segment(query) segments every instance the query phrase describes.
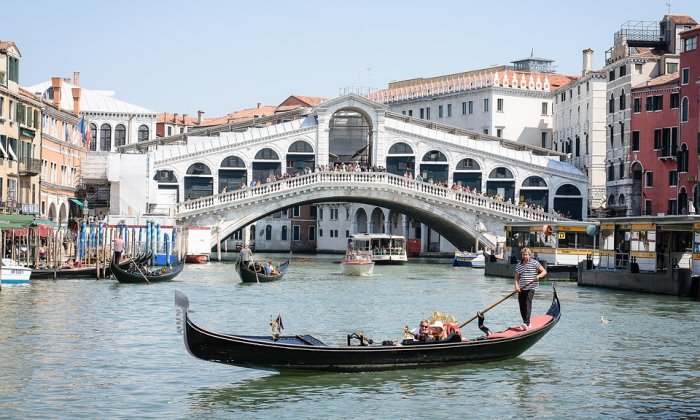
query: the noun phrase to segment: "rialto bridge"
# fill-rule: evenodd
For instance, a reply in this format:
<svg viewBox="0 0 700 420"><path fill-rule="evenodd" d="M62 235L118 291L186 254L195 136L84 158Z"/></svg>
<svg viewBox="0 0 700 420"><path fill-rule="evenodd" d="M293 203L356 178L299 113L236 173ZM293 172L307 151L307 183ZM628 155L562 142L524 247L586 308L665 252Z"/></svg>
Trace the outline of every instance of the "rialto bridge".
<svg viewBox="0 0 700 420"><path fill-rule="evenodd" d="M184 144L168 144L169 138L161 139L148 153L150 180L148 206L150 212L171 212L180 223L195 225L218 225L221 240L254 221L284 209L304 204L327 202L351 202L373 204L399 212L431 227L459 248L465 249L476 240L492 245L489 234L502 236L503 222L511 220L547 220L561 216L584 218L588 199L586 175L563 160L559 153L389 112L386 107L358 95L351 94L327 101L296 115L290 121L248 127L242 131L216 131L214 135L183 135ZM453 184L460 186L461 190L452 189Z"/></svg>

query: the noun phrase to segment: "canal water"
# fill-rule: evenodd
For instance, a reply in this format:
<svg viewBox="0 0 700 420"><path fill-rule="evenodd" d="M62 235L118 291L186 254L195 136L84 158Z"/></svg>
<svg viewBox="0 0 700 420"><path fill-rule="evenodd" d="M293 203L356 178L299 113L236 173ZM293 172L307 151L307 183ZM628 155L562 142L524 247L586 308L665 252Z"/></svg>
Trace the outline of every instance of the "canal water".
<svg viewBox="0 0 700 420"><path fill-rule="evenodd" d="M194 321L211 330L249 334L268 334L270 319L282 314L286 334L312 334L328 344L342 344L349 333L361 331L376 341L400 338L405 324L412 328L434 311L450 312L462 322L512 291L512 280L483 277L483 270L452 267L447 260L412 262L403 266L377 266L371 279L340 276L339 256L294 256L286 277L278 283L240 284L231 262L189 265L173 283L122 285L113 280L40 280L28 286L5 286L0 292L0 418L334 418L512 418L535 417L567 418L700 417L700 302L683 298L579 287L571 283L557 283L563 319L547 336L520 357L506 361L432 369L350 374L278 374L199 361L187 353L176 327L173 291L180 290L189 296ZM516 299L510 299L487 313L487 325L493 330L520 323ZM545 312L551 302L552 286L546 283L536 294L533 313ZM473 322L463 330L465 335L477 337L480 333ZM280 261L282 255L265 257ZM601 324L601 316L612 321Z"/></svg>

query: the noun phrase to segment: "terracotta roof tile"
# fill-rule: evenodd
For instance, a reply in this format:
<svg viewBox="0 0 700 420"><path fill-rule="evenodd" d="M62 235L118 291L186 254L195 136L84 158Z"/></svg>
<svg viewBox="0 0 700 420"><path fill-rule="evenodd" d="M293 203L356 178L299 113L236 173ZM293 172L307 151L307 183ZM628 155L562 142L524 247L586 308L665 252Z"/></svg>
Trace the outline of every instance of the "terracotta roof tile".
<svg viewBox="0 0 700 420"><path fill-rule="evenodd" d="M16 45L14 42L10 41L0 41L0 52L6 52L9 47L16 46Z"/></svg>
<svg viewBox="0 0 700 420"><path fill-rule="evenodd" d="M273 115L278 107L275 106L261 106L259 107L246 109L230 113L224 116L207 119L202 122L201 126L208 126L219 125L243 121L250 120L257 116L264 116Z"/></svg>
<svg viewBox="0 0 700 420"><path fill-rule="evenodd" d="M670 73L659 76L633 87L633 89L645 88L647 87L658 86L666 84L677 84L679 77L679 72L673 72L675 73Z"/></svg>
<svg viewBox="0 0 700 420"><path fill-rule="evenodd" d="M183 114L177 114L177 123L182 124L189 126L197 126L197 118L188 115L183 119ZM156 123L162 123L166 122L169 123L174 123L174 114L168 113L161 113L156 116Z"/></svg>
<svg viewBox="0 0 700 420"><path fill-rule="evenodd" d="M327 98L306 96L296 95L291 95L286 99L279 105L280 107L285 106L299 106L312 107L320 103L324 102L328 100Z"/></svg>
<svg viewBox="0 0 700 420"><path fill-rule="evenodd" d="M697 25L697 23L691 16L687 15L668 15L669 20L681 25Z"/></svg>

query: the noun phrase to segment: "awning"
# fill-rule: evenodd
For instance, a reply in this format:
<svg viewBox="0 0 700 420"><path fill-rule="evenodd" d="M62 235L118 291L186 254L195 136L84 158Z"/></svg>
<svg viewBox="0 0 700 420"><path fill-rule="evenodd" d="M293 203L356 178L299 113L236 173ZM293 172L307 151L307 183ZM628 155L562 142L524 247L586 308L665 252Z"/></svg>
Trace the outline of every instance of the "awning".
<svg viewBox="0 0 700 420"><path fill-rule="evenodd" d="M71 201L77 205L82 209L86 207L85 206L83 202L77 199L75 199L71 198L70 201Z"/></svg>
<svg viewBox="0 0 700 420"><path fill-rule="evenodd" d="M46 225L54 229L58 229L58 225L54 222L50 220L44 219L35 219L33 222L34 225Z"/></svg>
<svg viewBox="0 0 700 420"><path fill-rule="evenodd" d="M34 220L34 215L0 215L0 230L16 229L20 229L30 225Z"/></svg>

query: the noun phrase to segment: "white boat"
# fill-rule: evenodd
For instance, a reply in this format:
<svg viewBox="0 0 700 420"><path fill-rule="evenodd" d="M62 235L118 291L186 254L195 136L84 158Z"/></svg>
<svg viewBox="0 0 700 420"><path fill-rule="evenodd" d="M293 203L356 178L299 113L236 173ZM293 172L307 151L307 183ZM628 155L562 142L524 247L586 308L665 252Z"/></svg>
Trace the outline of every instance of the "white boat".
<svg viewBox="0 0 700 420"><path fill-rule="evenodd" d="M407 261L406 244L406 239L402 236L382 234L357 234L352 236L352 250L369 255L372 261L377 264L403 264Z"/></svg>
<svg viewBox="0 0 700 420"><path fill-rule="evenodd" d="M474 268L481 268L481 269L485 268L485 256L481 253L471 260L471 267Z"/></svg>
<svg viewBox="0 0 700 420"><path fill-rule="evenodd" d="M1 262L0 277L0 284L4 285L21 284L29 284L32 269L27 267L21 266L13 260L8 258L2 258Z"/></svg>
<svg viewBox="0 0 700 420"><path fill-rule="evenodd" d="M341 274L345 275L362 276L371 276L373 273L373 269L375 264L371 259L369 254L353 251L347 253L341 262Z"/></svg>
<svg viewBox="0 0 700 420"><path fill-rule="evenodd" d="M452 260L452 265L455 266L468 267L472 267L472 262L478 255L478 254L465 251L464 252L456 251L455 250L455 254Z"/></svg>

